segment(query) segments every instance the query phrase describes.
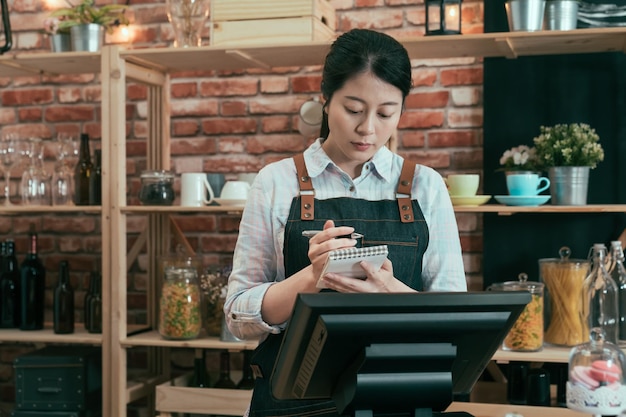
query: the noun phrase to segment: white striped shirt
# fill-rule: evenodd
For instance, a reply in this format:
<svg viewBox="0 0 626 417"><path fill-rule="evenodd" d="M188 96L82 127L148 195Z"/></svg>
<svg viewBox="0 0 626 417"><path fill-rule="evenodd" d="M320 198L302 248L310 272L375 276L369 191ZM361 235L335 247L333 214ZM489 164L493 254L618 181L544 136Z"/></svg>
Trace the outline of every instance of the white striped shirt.
<svg viewBox="0 0 626 417"><path fill-rule="evenodd" d="M263 322L261 314L261 304L266 291L272 283L285 279L283 252L284 232L292 201L299 193L296 169L292 157L265 166L256 177L242 215L225 306L225 311L231 331L238 337L245 339L263 338L269 333L279 333L286 325L273 326ZM429 229L429 244L423 259L422 278L425 291L467 291L466 283L456 219L446 186L440 174L427 166L417 165L412 190L412 198L418 201ZM321 140L317 140L303 153L315 192L315 198L321 200L340 197L353 197L372 201L396 199L396 187L402 169L403 159L385 147L381 148L370 161L364 164L361 175L353 179L336 166L321 147Z"/></svg>

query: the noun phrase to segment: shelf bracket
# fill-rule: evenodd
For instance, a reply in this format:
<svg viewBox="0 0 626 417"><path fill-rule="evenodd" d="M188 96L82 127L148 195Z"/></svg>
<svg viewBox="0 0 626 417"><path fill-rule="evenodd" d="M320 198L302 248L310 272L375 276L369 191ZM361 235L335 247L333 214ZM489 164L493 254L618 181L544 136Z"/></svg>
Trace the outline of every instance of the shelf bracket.
<svg viewBox="0 0 626 417"><path fill-rule="evenodd" d="M506 37L507 38L495 38L494 41L498 47L498 48L503 54L506 58L510 59L514 59L518 57L518 55L510 38Z"/></svg>
<svg viewBox="0 0 626 417"><path fill-rule="evenodd" d="M266 69L270 69L271 67L270 65L255 58L246 53L241 50L226 50L225 53L233 56L243 61L243 62L250 63L260 68Z"/></svg>

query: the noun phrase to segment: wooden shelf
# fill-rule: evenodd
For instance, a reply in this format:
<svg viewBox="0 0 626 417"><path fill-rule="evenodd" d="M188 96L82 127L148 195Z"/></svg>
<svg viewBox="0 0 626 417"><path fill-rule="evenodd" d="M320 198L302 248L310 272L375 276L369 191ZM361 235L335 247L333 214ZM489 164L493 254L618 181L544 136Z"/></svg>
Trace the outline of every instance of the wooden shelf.
<svg viewBox="0 0 626 417"><path fill-rule="evenodd" d="M483 213L497 213L501 215L507 215L517 213L606 213L626 213L626 205L622 204L603 205L601 204L592 204L580 206L560 206L547 204L533 207L519 206L509 206L498 204L488 204L480 206L454 206L454 212Z"/></svg>
<svg viewBox="0 0 626 417"><path fill-rule="evenodd" d="M121 207L120 210L123 213L198 213L226 213L241 214L243 210L243 206L215 206L193 207L184 207L182 206L175 205L171 206L129 206Z"/></svg>
<svg viewBox="0 0 626 417"><path fill-rule="evenodd" d="M509 413L514 413L527 417L592 417L592 415L564 408L556 407L548 407L526 406L507 404L492 404L474 403L454 402L444 411L449 412L454 412L464 411L469 413L476 417L501 417L505 416Z"/></svg>
<svg viewBox="0 0 626 417"><path fill-rule="evenodd" d="M102 210L101 206L23 206L15 204L10 206L0 205L0 215L9 215L13 214L20 215L31 213L35 213L39 214L43 213L48 214L77 213L83 213L100 214Z"/></svg>
<svg viewBox="0 0 626 417"><path fill-rule="evenodd" d="M24 331L17 329L0 329L0 342L38 343L56 343L79 344L86 344L101 345L103 339L102 334L98 334L88 333L83 327L82 323L76 323L74 333L70 334L55 334L51 325L45 325L43 330Z"/></svg>
<svg viewBox="0 0 626 417"><path fill-rule="evenodd" d="M512 57L579 53L626 52L626 28L602 28L597 29L580 29L568 31L509 32L417 37L398 39L404 44L412 59L436 59L458 57ZM236 47L218 47L210 46L190 48L155 48L131 50L121 50L120 54L127 62L143 67L170 73L184 71L228 71L263 68L322 65L331 43L325 41L302 44L281 44L264 46ZM101 54L85 52L46 53L16 52L0 56L0 77L94 73L101 73Z"/></svg>
<svg viewBox="0 0 626 417"><path fill-rule="evenodd" d="M140 346L152 346L178 348L193 348L230 350L234 351L253 350L257 347L258 342L256 341L223 342L217 337L212 337L202 336L196 339L184 340L169 340L165 339L156 331L149 331L130 336L120 340L120 344L125 347Z"/></svg>

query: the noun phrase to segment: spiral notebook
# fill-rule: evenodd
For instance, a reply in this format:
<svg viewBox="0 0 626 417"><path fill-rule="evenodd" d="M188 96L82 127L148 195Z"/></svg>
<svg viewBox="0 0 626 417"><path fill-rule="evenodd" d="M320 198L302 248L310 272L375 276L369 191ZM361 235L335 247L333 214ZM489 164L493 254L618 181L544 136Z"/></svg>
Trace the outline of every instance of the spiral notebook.
<svg viewBox="0 0 626 417"><path fill-rule="evenodd" d="M381 267L388 254L388 249L387 245L374 246L359 248L338 249L330 252L320 277L317 283L317 288L326 288L325 284L322 278L326 273L337 273L346 276L362 279L366 277L366 273L360 265L360 261L366 261L373 265L377 269Z"/></svg>

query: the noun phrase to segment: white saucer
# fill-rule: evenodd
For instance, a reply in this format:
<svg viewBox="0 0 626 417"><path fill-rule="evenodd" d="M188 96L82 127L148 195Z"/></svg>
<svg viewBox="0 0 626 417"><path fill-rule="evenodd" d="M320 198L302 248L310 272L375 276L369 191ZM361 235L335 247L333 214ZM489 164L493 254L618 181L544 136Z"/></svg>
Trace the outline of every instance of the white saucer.
<svg viewBox="0 0 626 417"><path fill-rule="evenodd" d="M486 203L492 197L489 195L476 195L472 196L450 196L453 206L478 206Z"/></svg>
<svg viewBox="0 0 626 417"><path fill-rule="evenodd" d="M545 203L550 199L551 195L522 196L517 196L504 195L500 196L493 196L499 203L511 206L537 206L541 205Z"/></svg>
<svg viewBox="0 0 626 417"><path fill-rule="evenodd" d="M217 202L219 205L224 206L244 206L247 200L243 199L230 199L214 198L213 201Z"/></svg>

